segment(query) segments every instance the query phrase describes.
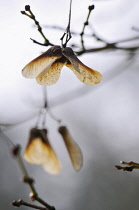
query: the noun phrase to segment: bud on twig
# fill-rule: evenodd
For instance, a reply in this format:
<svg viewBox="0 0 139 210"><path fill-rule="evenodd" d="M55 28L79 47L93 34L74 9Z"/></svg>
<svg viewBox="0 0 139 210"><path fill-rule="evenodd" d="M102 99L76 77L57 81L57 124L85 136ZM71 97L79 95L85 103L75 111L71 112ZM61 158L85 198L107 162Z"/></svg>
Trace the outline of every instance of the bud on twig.
<svg viewBox="0 0 139 210"><path fill-rule="evenodd" d="M29 11L30 9L30 5L26 5L25 8L26 11Z"/></svg>

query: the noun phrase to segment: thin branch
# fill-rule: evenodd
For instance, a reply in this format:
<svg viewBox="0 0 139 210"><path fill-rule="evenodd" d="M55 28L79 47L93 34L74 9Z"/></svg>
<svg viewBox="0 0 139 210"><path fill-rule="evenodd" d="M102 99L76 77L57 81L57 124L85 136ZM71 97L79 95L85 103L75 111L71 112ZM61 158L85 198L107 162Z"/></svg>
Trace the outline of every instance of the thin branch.
<svg viewBox="0 0 139 210"><path fill-rule="evenodd" d="M28 184L29 187L31 191L30 196L30 197L32 201L35 200L37 201L46 207L50 210L54 209L55 208L51 206L39 197L34 185L34 180L30 177L29 176L27 171L24 165L23 160L20 154L21 148L19 145L17 145L13 148L12 153L13 155L17 161L21 171L23 175L23 182Z"/></svg>
<svg viewBox="0 0 139 210"><path fill-rule="evenodd" d="M46 118L46 114L48 113L51 118L57 122L60 123L62 122L62 120L56 117L51 110L49 105L48 104L47 92L47 88L46 86L42 86L43 90L43 104L44 104L39 113L38 119L37 120L36 127L39 127L40 122L43 128L45 128Z"/></svg>
<svg viewBox="0 0 139 210"><path fill-rule="evenodd" d="M88 8L88 13L85 23L84 21L82 32L80 33L81 39L82 49L84 50L85 49L84 42L84 38L83 40L85 28L89 23L88 21L91 13L94 8L94 5L90 6Z"/></svg>
<svg viewBox="0 0 139 210"><path fill-rule="evenodd" d="M134 26L133 25L132 30L133 30L137 32L139 32L139 28Z"/></svg>
<svg viewBox="0 0 139 210"><path fill-rule="evenodd" d="M31 192L30 195L30 197L32 201L36 200L37 201L43 205L49 210L55 210L55 208L47 203L42 199L38 196L38 194L34 185L34 179L30 177L29 176L27 169L25 167L23 160L21 156L21 147L20 145L16 145L12 144L13 146L11 150L11 152L13 156L16 160L21 171L23 176L23 182L27 184L28 184L29 187ZM7 140L11 142L12 142L1 130L0 133L4 138L7 142Z"/></svg>
<svg viewBox="0 0 139 210"><path fill-rule="evenodd" d="M0 129L0 135L2 136L6 143L9 149L11 150L15 145L3 132L1 128Z"/></svg>
<svg viewBox="0 0 139 210"><path fill-rule="evenodd" d="M51 43L45 36L39 23L36 19L35 16L31 10L29 5L26 5L25 8L26 11L30 13L29 14L24 11L21 11L21 14L25 15L31 19L34 20L35 24L37 27L39 32L43 38L44 39L44 43L41 43L31 38L30 38L34 43L44 46L50 46L48 45L52 46L55 45Z"/></svg>
<svg viewBox="0 0 139 210"><path fill-rule="evenodd" d="M72 38L70 30L71 14L71 12L72 0L70 0L70 4L69 15L68 25L66 29L66 30L61 38L60 38L62 46L65 48L69 40ZM64 39L66 35L66 39L64 44Z"/></svg>
<svg viewBox="0 0 139 210"><path fill-rule="evenodd" d="M96 48L85 49L77 51L74 52L78 55L82 55L82 54L95 52L107 50L116 50L120 49L118 50L131 51L135 51L139 49L139 46L131 47L124 47L116 46L121 42L117 43L119 42L115 43L117 42L113 43L110 43L112 44L106 43L105 46Z"/></svg>
<svg viewBox="0 0 139 210"><path fill-rule="evenodd" d="M134 170L132 169L139 169L139 163L136 163L132 161L128 162L122 161L120 161L121 164L128 165L124 167L125 166L121 166L117 165L115 166L118 170L129 171L130 171L130 172Z"/></svg>
<svg viewBox="0 0 139 210"><path fill-rule="evenodd" d="M47 208L42 207L35 205L33 205L24 201L20 199L21 200L15 201L14 201L10 204L16 207L19 207L23 205L23 206L27 206L31 208L42 210L47 210Z"/></svg>

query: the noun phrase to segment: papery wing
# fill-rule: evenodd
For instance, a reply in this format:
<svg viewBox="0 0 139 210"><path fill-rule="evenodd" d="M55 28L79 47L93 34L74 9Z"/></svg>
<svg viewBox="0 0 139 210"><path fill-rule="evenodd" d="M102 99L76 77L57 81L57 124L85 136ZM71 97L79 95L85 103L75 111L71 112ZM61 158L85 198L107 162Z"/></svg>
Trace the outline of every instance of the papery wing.
<svg viewBox="0 0 139 210"><path fill-rule="evenodd" d="M45 71L45 70L40 74L38 75L36 79L37 83L41 84L42 85L50 85L55 84L58 80L59 79L62 67L66 64L59 61L57 61L51 65L49 69Z"/></svg>
<svg viewBox="0 0 139 210"><path fill-rule="evenodd" d="M46 130L44 129L40 130L35 128L34 127L31 131L29 142L24 152L24 158L25 158L27 162L34 164L41 164L44 168L46 170L50 173L53 174L59 173L61 166L61 165L46 135Z"/></svg>
<svg viewBox="0 0 139 210"><path fill-rule="evenodd" d="M26 148L24 152L24 157L27 162L34 164L42 164L42 163L45 158L46 155L46 157L49 156L49 149L45 143L43 142L42 142L41 138L35 138L31 140Z"/></svg>
<svg viewBox="0 0 139 210"><path fill-rule="evenodd" d="M61 57L62 57L61 47L59 46L54 46L50 48L44 53L33 60L24 67L22 71L22 75L27 78L36 78L41 72L45 70L46 72L54 62Z"/></svg>
<svg viewBox="0 0 139 210"><path fill-rule="evenodd" d="M102 79L102 75L98 72L88 67L81 62L76 56L71 48L68 47L66 48L62 51L63 55L70 61L66 64L67 67L71 69L80 81L86 84L91 85L98 84Z"/></svg>
<svg viewBox="0 0 139 210"><path fill-rule="evenodd" d="M79 171L81 168L83 164L83 158L81 150L77 143L73 140L69 133L67 128L64 126L60 126L59 129L59 133L61 134L67 149L71 160L72 165L75 171Z"/></svg>

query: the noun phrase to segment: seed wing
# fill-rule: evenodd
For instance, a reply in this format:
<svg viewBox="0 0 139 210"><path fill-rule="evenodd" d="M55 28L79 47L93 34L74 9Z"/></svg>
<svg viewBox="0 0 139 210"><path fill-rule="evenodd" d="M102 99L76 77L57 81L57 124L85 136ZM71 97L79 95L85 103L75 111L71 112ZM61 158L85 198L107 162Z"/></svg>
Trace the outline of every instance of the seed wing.
<svg viewBox="0 0 139 210"><path fill-rule="evenodd" d="M68 47L66 48L62 51L62 53L69 61L66 65L67 67L71 69L80 81L88 85L92 85L97 84L102 80L102 75L98 72L88 67L81 62L76 56L71 48Z"/></svg>
<svg viewBox="0 0 139 210"><path fill-rule="evenodd" d="M54 46L50 48L44 53L33 60L24 67L22 71L22 75L27 78L36 78L41 72L45 70L45 73L55 61L61 57L62 57L61 47L59 46Z"/></svg>
<svg viewBox="0 0 139 210"><path fill-rule="evenodd" d="M26 160L28 162L32 164L38 164L42 165L44 169L48 172L52 174L58 174L61 168L61 165L58 158L51 145L47 137L44 129L40 130L35 128L34 127L31 131L29 142L24 152L24 157Z"/></svg>
<svg viewBox="0 0 139 210"><path fill-rule="evenodd" d="M59 79L62 67L66 64L59 62L56 61L56 62L52 64L49 68L49 69L44 70L41 74L38 75L36 79L37 83L41 84L42 85L50 85L55 84L58 80Z"/></svg>
<svg viewBox="0 0 139 210"><path fill-rule="evenodd" d="M60 126L59 128L59 132L61 135L63 139L68 152L71 160L72 165L75 171L79 171L81 168L83 164L83 158L81 150L77 143L73 140L69 133L67 128L64 126Z"/></svg>

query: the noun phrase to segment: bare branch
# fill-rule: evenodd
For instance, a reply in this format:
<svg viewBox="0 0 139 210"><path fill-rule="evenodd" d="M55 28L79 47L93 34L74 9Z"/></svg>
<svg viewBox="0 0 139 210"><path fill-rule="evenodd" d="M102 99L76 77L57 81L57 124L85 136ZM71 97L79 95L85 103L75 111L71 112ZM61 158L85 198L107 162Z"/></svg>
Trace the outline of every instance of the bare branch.
<svg viewBox="0 0 139 210"><path fill-rule="evenodd" d="M88 8L88 14L85 22L84 23L82 31L80 34L81 38L82 49L85 50L83 37L84 35L85 27L90 23L88 21L92 10L94 9L94 5L90 6Z"/></svg>
<svg viewBox="0 0 139 210"><path fill-rule="evenodd" d="M72 37L71 34L70 29L71 15L71 10L72 0L70 0L70 5L69 14L69 18L68 25L66 29L66 30L63 35L60 39L63 47L65 48L68 42L71 38ZM66 37L65 43L63 43L63 42L65 35Z"/></svg>
<svg viewBox="0 0 139 210"><path fill-rule="evenodd" d="M16 207L19 207L23 205L23 206L27 206L31 208L42 210L47 210L47 208L42 207L35 205L30 204L20 199L21 200L15 201L14 201L10 204Z"/></svg>
<svg viewBox="0 0 139 210"><path fill-rule="evenodd" d="M37 27L39 32L43 38L44 39L44 43L41 43L31 38L32 41L37 44L44 46L50 46L48 45L52 46L55 45L51 43L45 36L39 23L36 19L34 14L32 12L29 5L26 5L25 8L26 11L30 13L29 14L24 11L21 11L21 14L25 15L31 19L34 20L35 24Z"/></svg>
<svg viewBox="0 0 139 210"><path fill-rule="evenodd" d="M122 161L120 161L121 164L128 165L124 167L122 166L117 165L115 166L118 170L129 171L131 172L133 169L139 169L139 163L136 163L132 161L128 162Z"/></svg>

